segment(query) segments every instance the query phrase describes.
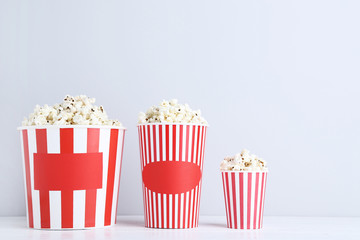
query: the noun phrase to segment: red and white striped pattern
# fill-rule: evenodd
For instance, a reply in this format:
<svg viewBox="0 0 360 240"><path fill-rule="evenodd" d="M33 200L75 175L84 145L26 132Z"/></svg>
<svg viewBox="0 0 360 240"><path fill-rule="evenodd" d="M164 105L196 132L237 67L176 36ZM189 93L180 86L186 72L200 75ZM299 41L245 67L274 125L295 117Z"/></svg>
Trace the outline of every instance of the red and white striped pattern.
<svg viewBox="0 0 360 240"><path fill-rule="evenodd" d="M23 155L26 197L27 219L29 228L46 229L75 229L94 228L107 226L115 224L116 216L122 157L125 129L112 128L106 127L93 128L79 127L52 127L38 128L33 127L21 128L21 139ZM34 160L37 154L46 154L63 156L62 154L72 155L78 153L101 153L102 159L102 171L99 172L99 179L102 178L101 185L103 187L97 189L75 190L64 189L55 191L47 190L36 190L34 185ZM101 165L101 156L98 163ZM69 159L76 161L75 157Z"/></svg>
<svg viewBox="0 0 360 240"><path fill-rule="evenodd" d="M201 125L171 124L145 124L138 126L139 142L141 162L141 170L143 171L147 164L154 162L176 161L191 162L195 164L199 167L202 174L207 126ZM175 194L168 194L161 192L155 192L147 188L143 182L143 187L144 211L145 226L153 228L192 228L198 226L199 209L201 192L201 176L199 183L192 189ZM184 174L183 178L188 177Z"/></svg>
<svg viewBox="0 0 360 240"><path fill-rule="evenodd" d="M237 229L258 229L262 228L263 222L263 216L265 193L267 174L267 172L238 172L224 171L222 175L227 221L227 227Z"/></svg>

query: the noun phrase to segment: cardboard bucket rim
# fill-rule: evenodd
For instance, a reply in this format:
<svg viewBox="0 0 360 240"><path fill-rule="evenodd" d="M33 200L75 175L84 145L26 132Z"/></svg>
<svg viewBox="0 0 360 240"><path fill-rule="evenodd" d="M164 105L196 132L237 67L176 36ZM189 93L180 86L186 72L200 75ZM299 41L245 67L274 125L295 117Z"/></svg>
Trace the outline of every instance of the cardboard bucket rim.
<svg viewBox="0 0 360 240"><path fill-rule="evenodd" d="M127 128L120 126L102 125L36 125L32 126L25 126L17 127L17 129L18 131L30 129L44 129L69 128L81 128L79 129L86 128L95 128L108 129L112 129L127 130Z"/></svg>
<svg viewBox="0 0 360 240"><path fill-rule="evenodd" d="M200 126L209 127L209 125L207 124L190 123L189 123L140 123L135 126L137 127L141 126L154 125L176 125L193 126Z"/></svg>

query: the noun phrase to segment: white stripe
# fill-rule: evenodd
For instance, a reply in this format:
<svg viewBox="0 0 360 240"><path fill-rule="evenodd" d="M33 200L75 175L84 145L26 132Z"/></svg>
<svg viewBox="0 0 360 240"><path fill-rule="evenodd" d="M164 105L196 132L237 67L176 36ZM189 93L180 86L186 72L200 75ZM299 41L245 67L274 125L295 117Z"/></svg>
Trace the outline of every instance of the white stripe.
<svg viewBox="0 0 360 240"><path fill-rule="evenodd" d="M194 199L195 190L193 189L191 190L190 201L190 217L189 219L190 223L190 227L193 227L193 221L192 221L194 213L194 201L193 197Z"/></svg>
<svg viewBox="0 0 360 240"><path fill-rule="evenodd" d="M160 143L159 138L160 140L159 135L159 128L158 124L155 128L156 132L155 130L156 136L156 161L160 161L160 145L159 141Z"/></svg>
<svg viewBox="0 0 360 240"><path fill-rule="evenodd" d="M192 126L189 126L189 130L188 143L188 162L192 162L191 156L192 146L192 135L193 133L192 128L193 130Z"/></svg>
<svg viewBox="0 0 360 240"><path fill-rule="evenodd" d="M203 148L202 146L201 161L201 172L203 169L204 157L205 151L205 147L206 137L207 127L204 127L204 132L202 140L203 143L202 144Z"/></svg>
<svg viewBox="0 0 360 240"><path fill-rule="evenodd" d="M173 137L172 139L173 134L172 131L173 133L172 129L173 129L172 125L169 125L168 129L169 131L169 140L168 138L169 143L168 141L169 147L169 159L167 160L171 161L174 160L173 157L173 151L175 151L176 149L173 150Z"/></svg>
<svg viewBox="0 0 360 240"><path fill-rule="evenodd" d="M99 146L99 152L103 152L103 172L102 187L101 189L97 189L96 204L95 222L95 226L98 227L104 226L105 210L106 191L107 183L108 164L109 158L110 135L110 129L100 129Z"/></svg>
<svg viewBox="0 0 360 240"><path fill-rule="evenodd" d="M169 208L169 219L168 228L172 228L172 222L173 224L172 217L174 213L173 214L174 209L172 208L172 204L173 194L169 194L169 202L168 200Z"/></svg>
<svg viewBox="0 0 360 240"><path fill-rule="evenodd" d="M121 168L120 170L122 158L122 154L123 148L122 150L123 145L123 141L125 132L124 130L119 130L118 139L117 150L116 161L115 170L114 183L113 196L111 214L111 225L116 223L115 222L117 214L116 209L117 211L117 204L119 189L119 185L120 181L119 180L121 172Z"/></svg>
<svg viewBox="0 0 360 240"><path fill-rule="evenodd" d="M227 222L227 227L229 227L229 217L228 219L229 214L227 208L228 200L227 202L226 192L225 177L225 173L223 172L221 172L222 176L223 188L224 193L223 191L225 205L225 209Z"/></svg>
<svg viewBox="0 0 360 240"><path fill-rule="evenodd" d="M266 183L267 185L266 181L267 183L267 172L265 172L264 174L265 182L264 180L263 194L262 205L263 203L262 207L262 211L261 222L261 229L263 226L263 221L264 211L265 197Z"/></svg>
<svg viewBox="0 0 360 240"><path fill-rule="evenodd" d="M146 164L146 158L147 158L145 153L146 147L145 132L145 127L143 126L141 126L141 135L142 143L143 159L143 165L145 168Z"/></svg>
<svg viewBox="0 0 360 240"><path fill-rule="evenodd" d="M143 204L144 218L144 222L146 226L146 210L145 205L146 207L145 202L145 197L144 193L145 193L144 187L144 183L142 184L142 188L143 192L142 190L143 194Z"/></svg>
<svg viewBox="0 0 360 240"><path fill-rule="evenodd" d="M73 192L73 228L77 228L80 229L85 227L85 197L86 191L84 190L76 190L74 191Z"/></svg>
<svg viewBox="0 0 360 240"><path fill-rule="evenodd" d="M166 213L167 214L166 208L167 204L166 198L166 194L163 194L163 201L164 205L163 203L164 217L164 228L167 228L168 226L167 217Z"/></svg>
<svg viewBox="0 0 360 240"><path fill-rule="evenodd" d="M203 127L200 127L200 131L198 133L199 137L199 141L195 140L197 141L198 148L198 152L196 154L197 158L199 162L198 165L201 166L201 151L202 141Z"/></svg>
<svg viewBox="0 0 360 240"><path fill-rule="evenodd" d="M141 154L142 152L141 158L141 162L142 170L145 165L145 158L146 156L144 154L145 150L144 152L144 142L145 142L143 138L143 128L141 125L139 128L140 140L138 141L141 141Z"/></svg>
<svg viewBox="0 0 360 240"><path fill-rule="evenodd" d="M185 216L184 214L185 220L185 224L184 228L186 227L187 229L188 223L189 214L188 216L189 206L189 192L188 190L185 194L185 199L184 197L185 203L184 205L185 209Z"/></svg>
<svg viewBox="0 0 360 240"><path fill-rule="evenodd" d="M161 212L162 214L161 204L162 200L161 195L160 193L156 193L158 197L158 227L161 228L162 221L161 220Z"/></svg>
<svg viewBox="0 0 360 240"><path fill-rule="evenodd" d="M50 219L50 228L53 229L61 229L61 205L61 191L49 191L49 199Z"/></svg>
<svg viewBox="0 0 360 240"><path fill-rule="evenodd" d="M25 196L26 206L26 214L27 226L30 227L29 224L29 215L28 208L29 210L28 201L27 189L26 178L25 161L25 156L24 154L25 152L23 138L23 132L28 130L21 130L20 133L20 138L22 158L23 173L24 181ZM31 192L31 189L30 190ZM31 207L32 209L32 206Z"/></svg>
<svg viewBox="0 0 360 240"><path fill-rule="evenodd" d="M261 199L261 193L262 177L262 173L259 173L258 195L257 210L256 223L256 227L257 229L260 228L259 222L260 216L260 211L261 205L260 207Z"/></svg>
<svg viewBox="0 0 360 240"><path fill-rule="evenodd" d="M159 216L157 214L156 207L157 209L156 194L155 192L152 192L153 203L154 211L154 220L153 227L155 228L157 224L158 226Z"/></svg>
<svg viewBox="0 0 360 240"><path fill-rule="evenodd" d="M194 210L193 223L193 227L196 227L196 219L198 211L198 201L197 203L198 197L198 192L199 186L196 186L195 191L195 195Z"/></svg>
<svg viewBox="0 0 360 240"><path fill-rule="evenodd" d="M179 161L180 161L180 150L179 152L180 148L180 126L178 125L176 125L176 156L175 154L176 159L174 160Z"/></svg>
<svg viewBox="0 0 360 240"><path fill-rule="evenodd" d="M185 149L186 151L186 138L187 138L186 134L186 130L187 126L185 124L182 129L183 135L182 142L183 140L182 147L182 157L181 161L185 161L186 154Z"/></svg>
<svg viewBox="0 0 360 240"><path fill-rule="evenodd" d="M244 224L243 225L245 230L247 227L247 212L248 212L247 208L248 190L248 173L244 172L243 175L243 211L244 209L243 217L244 215L243 220Z"/></svg>
<svg viewBox="0 0 360 240"><path fill-rule="evenodd" d="M195 163L196 163L197 149L197 143L198 131L198 127L195 126L194 137L194 141L192 143L194 149L193 150L193 157L192 162Z"/></svg>
<svg viewBox="0 0 360 240"><path fill-rule="evenodd" d="M34 153L38 152L37 151L36 140L36 134L35 129L28 129L28 136L29 152L29 156L31 184L32 197L33 209L34 228L41 228L40 206L39 191L34 189L34 157L33 159Z"/></svg>
<svg viewBox="0 0 360 240"><path fill-rule="evenodd" d="M235 174L235 191L236 201L237 217L237 228L240 228L241 224L240 226L241 221L240 210L240 196L239 189L240 191L239 186L240 188L239 183L239 174L237 171Z"/></svg>
<svg viewBox="0 0 360 240"><path fill-rule="evenodd" d="M254 173L250 174L252 175L252 179L251 194L251 210L250 214L251 212L250 219L250 229L253 229L254 213L255 205L254 207L255 203L255 192L256 188L255 190L256 184L256 174Z"/></svg>
<svg viewBox="0 0 360 240"><path fill-rule="evenodd" d="M154 224L152 220L152 210L154 206L153 207L153 202L151 200L151 196L152 194L150 190L148 189L147 193L149 206L149 219L150 227L154 227Z"/></svg>
<svg viewBox="0 0 360 240"><path fill-rule="evenodd" d="M164 161L168 160L166 158L166 126L164 125L162 125L162 145L163 157L163 161Z"/></svg>
<svg viewBox="0 0 360 240"><path fill-rule="evenodd" d="M179 194L176 194L174 195L175 199L175 207L174 211L175 219L175 228L178 228L178 224L179 210L178 206L179 204Z"/></svg>
<svg viewBox="0 0 360 240"><path fill-rule="evenodd" d="M154 148L153 135L153 129L151 125L150 127L150 131L148 131L148 133L150 137L149 146L151 153L151 162L154 162L155 161L154 156L155 156L154 152ZM150 159L149 160L150 162Z"/></svg>
<svg viewBox="0 0 360 240"><path fill-rule="evenodd" d="M76 228L84 228L85 226L85 190L77 190L73 192L73 227ZM87 129L75 128L74 131L74 153L86 153L87 151Z"/></svg>
<svg viewBox="0 0 360 240"><path fill-rule="evenodd" d="M184 213L184 204L185 206L184 199L184 194L186 193L181 193L180 198L180 228L185 228L184 224L183 226L184 216L185 218Z"/></svg>
<svg viewBox="0 0 360 240"><path fill-rule="evenodd" d="M234 194L232 190L232 184L231 177L231 173L228 174L229 191L229 198L230 198L229 200L231 216L232 227L234 228L235 226L235 216L234 211L235 213L233 206L234 206L233 203L234 205L233 198L233 194Z"/></svg>
<svg viewBox="0 0 360 240"><path fill-rule="evenodd" d="M145 165L149 164L150 160L149 161L150 156L149 154L150 142L148 140L148 135L149 133L147 127L148 126L144 126L145 140L144 138L145 146L146 156L145 160L146 158L146 163Z"/></svg>
<svg viewBox="0 0 360 240"><path fill-rule="evenodd" d="M49 199L50 221L50 228L53 229L60 229L62 228L61 219L61 191L49 191ZM47 136L47 152L50 153L60 153L60 129L58 128L50 128L46 130Z"/></svg>

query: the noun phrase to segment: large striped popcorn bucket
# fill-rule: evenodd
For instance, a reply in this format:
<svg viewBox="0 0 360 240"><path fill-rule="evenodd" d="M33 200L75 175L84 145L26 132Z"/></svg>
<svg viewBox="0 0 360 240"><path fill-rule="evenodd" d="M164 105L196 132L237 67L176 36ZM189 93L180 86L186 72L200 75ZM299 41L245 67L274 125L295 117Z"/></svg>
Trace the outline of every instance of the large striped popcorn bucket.
<svg viewBox="0 0 360 240"><path fill-rule="evenodd" d="M207 126L195 124L164 124L155 123L151 124L142 124L138 125L139 142L143 188L144 211L145 227L156 228L192 228L198 226L203 164Z"/></svg>
<svg viewBox="0 0 360 240"><path fill-rule="evenodd" d="M235 229L258 229L262 228L263 222L263 216L265 195L267 172L250 172L228 171L222 171L222 175L227 221L227 227Z"/></svg>
<svg viewBox="0 0 360 240"><path fill-rule="evenodd" d="M19 128L21 135L26 196L26 207L28 227L39 229L74 229L97 228L114 225L116 218L118 196L125 129L111 126L31 126Z"/></svg>

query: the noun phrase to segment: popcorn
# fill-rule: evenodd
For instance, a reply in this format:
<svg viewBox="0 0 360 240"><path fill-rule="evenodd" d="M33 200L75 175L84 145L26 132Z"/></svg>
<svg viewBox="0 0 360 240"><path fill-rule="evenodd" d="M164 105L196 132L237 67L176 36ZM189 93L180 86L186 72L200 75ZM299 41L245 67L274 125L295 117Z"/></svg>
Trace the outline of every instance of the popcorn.
<svg viewBox="0 0 360 240"><path fill-rule="evenodd" d="M107 115L105 111L102 106L98 107L93 105L95 102L95 98L90 98L84 95L77 96L73 97L74 96L67 95L62 103L51 106L45 105L42 107L38 105L35 106L34 112L29 115L29 118L25 118L21 125L26 126L56 125L97 125L122 126L120 122L116 120L109 120Z"/></svg>
<svg viewBox="0 0 360 240"><path fill-rule="evenodd" d="M250 153L248 150L244 149L241 153L239 153L232 157L225 157L223 161L221 162L220 166L220 170L223 171L267 171L267 167L266 162L262 159L253 154L250 155Z"/></svg>
<svg viewBox="0 0 360 240"><path fill-rule="evenodd" d="M195 111L190 108L188 104L183 105L178 103L178 99L173 99L169 101L164 100L157 106L153 106L148 109L146 113L140 112L138 116L139 122L137 123L192 123L203 124L207 124L207 122L201 115L201 111L199 110Z"/></svg>

